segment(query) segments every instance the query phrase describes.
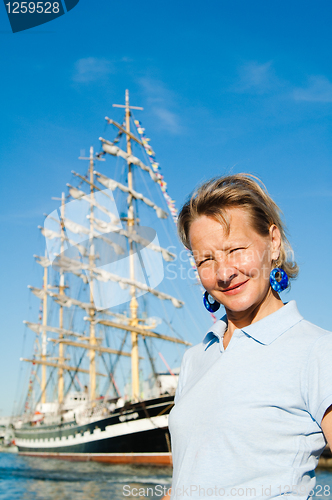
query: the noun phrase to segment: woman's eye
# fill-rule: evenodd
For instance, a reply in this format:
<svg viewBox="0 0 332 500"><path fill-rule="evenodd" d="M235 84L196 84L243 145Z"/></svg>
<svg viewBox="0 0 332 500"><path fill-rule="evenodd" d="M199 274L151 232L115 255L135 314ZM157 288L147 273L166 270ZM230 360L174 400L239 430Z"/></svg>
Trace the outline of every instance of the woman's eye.
<svg viewBox="0 0 332 500"><path fill-rule="evenodd" d="M242 247L240 247L238 248L233 249L229 252L232 253L237 252L237 251L245 249Z"/></svg>
<svg viewBox="0 0 332 500"><path fill-rule="evenodd" d="M212 260L212 257L209 257L205 259L200 262L199 261L198 267L199 267L203 264L207 262Z"/></svg>

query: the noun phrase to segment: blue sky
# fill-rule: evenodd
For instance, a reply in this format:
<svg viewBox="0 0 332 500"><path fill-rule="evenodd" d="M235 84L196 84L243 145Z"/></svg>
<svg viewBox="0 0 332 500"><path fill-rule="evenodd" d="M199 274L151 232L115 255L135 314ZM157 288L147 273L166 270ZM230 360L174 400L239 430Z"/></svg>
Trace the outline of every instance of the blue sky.
<svg viewBox="0 0 332 500"><path fill-rule="evenodd" d="M43 242L37 226L43 224L43 213L49 213L58 206L50 197L59 197L67 182L72 182L71 170L86 171L78 157L81 152L88 153L91 144L99 151L98 137L105 134L105 115L121 121L123 112L112 108L112 103L123 103L125 89L129 88L131 103L145 109L134 113L142 121L167 181L169 193L180 206L192 189L202 181L213 176L233 172L250 172L260 177L283 211L301 272L285 300L296 298L301 314L326 329L331 329L330 250L332 243L331 229L332 181L331 115L332 111L331 23L332 5L329 1L269 1L225 0L155 2L148 0L122 2L81 0L70 13L45 25L12 35L4 7L0 8L1 70L1 206L0 221L2 229L1 262L1 378L0 416L10 413L18 382L24 334L23 319L37 319L27 288L28 284L40 286L41 272L32 256L42 250Z"/></svg>

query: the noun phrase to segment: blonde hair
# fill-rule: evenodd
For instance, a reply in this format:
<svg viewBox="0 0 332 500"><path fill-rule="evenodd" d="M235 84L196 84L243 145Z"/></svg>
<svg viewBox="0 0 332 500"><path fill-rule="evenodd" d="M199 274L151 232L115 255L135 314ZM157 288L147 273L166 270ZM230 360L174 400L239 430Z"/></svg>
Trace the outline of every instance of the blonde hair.
<svg viewBox="0 0 332 500"><path fill-rule="evenodd" d="M298 266L293 257L293 250L285 234L286 230L281 218L281 210L269 195L265 186L257 177L249 174L242 173L213 179L203 184L195 191L181 209L178 220L178 230L180 238L185 246L191 250L189 232L192 222L203 215L213 218L218 221L229 231L229 222L226 210L233 207L243 208L249 212L253 229L263 236L268 236L271 225L277 226L280 232L281 240L280 253L275 265L283 269L291 280L298 275Z"/></svg>

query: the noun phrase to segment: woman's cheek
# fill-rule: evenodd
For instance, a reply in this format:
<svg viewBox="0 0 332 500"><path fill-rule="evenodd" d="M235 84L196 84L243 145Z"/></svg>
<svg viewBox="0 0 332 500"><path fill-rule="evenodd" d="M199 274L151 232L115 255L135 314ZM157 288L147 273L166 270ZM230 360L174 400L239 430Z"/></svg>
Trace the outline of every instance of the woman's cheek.
<svg viewBox="0 0 332 500"><path fill-rule="evenodd" d="M252 252L242 257L241 261L237 263L237 268L244 274L251 277L256 277L259 271L259 262L254 257L253 253Z"/></svg>
<svg viewBox="0 0 332 500"><path fill-rule="evenodd" d="M213 266L202 266L198 269L199 277L204 287L205 285L206 284L211 283L214 279L215 272L214 271L212 267Z"/></svg>

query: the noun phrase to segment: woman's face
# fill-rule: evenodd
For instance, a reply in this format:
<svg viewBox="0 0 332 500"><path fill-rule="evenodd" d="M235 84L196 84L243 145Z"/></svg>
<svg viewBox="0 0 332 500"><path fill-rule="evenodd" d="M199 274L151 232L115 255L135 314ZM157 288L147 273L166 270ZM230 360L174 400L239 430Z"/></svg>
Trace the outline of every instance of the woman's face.
<svg viewBox="0 0 332 500"><path fill-rule="evenodd" d="M269 277L272 266L272 261L278 258L280 250L280 232L276 226L271 226L269 235L265 237L258 234L251 225L248 212L241 208L231 208L226 211L229 219L229 234L218 221L206 216L202 216L193 222L190 228L189 236L193 253L201 281L205 289L220 303L225 306L226 310L237 312L242 312L262 304L270 291Z"/></svg>

